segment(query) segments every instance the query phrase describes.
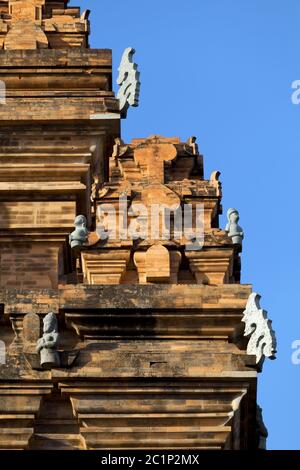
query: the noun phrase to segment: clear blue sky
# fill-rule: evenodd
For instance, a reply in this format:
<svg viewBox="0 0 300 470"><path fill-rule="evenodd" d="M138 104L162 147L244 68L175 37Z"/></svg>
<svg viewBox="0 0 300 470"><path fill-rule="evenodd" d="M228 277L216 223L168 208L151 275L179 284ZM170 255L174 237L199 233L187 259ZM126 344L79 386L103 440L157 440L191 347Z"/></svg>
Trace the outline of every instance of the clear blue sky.
<svg viewBox="0 0 300 470"><path fill-rule="evenodd" d="M97 48L109 48L113 49L115 81L117 68L123 49L131 45L137 49L136 58L140 68L142 85L140 107L130 110L122 131L125 142L134 137L145 137L154 133L186 139L192 135L198 136L198 142L205 159L205 173L208 178L212 170L220 170L222 174L224 209L237 206L241 215L241 223L246 233L242 261L242 283L253 283L254 289L262 295L262 306L268 310L278 337L278 357L276 361L266 361L259 385L259 400L269 432L268 449L300 449L300 412L299 399L300 367L291 364L291 343L300 337L300 314L299 299L300 285L299 241L300 227L298 213L300 154L300 107L291 103L291 83L300 77L300 4L299 0L136 0L113 0L109 2L98 0L74 0L72 4L91 9L91 46ZM225 227L225 214L220 221Z"/></svg>

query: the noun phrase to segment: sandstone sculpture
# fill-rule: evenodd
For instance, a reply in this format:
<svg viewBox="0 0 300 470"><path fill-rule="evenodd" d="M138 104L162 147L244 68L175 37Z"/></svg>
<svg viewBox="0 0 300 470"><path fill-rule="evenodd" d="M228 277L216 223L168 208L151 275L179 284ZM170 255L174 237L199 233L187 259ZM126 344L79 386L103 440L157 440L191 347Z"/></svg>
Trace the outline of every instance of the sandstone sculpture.
<svg viewBox="0 0 300 470"><path fill-rule="evenodd" d="M75 218L74 224L75 226L75 230L71 233L69 237L69 241L71 248L76 248L74 247L82 246L87 240L88 236L87 221L86 217L82 215L80 215Z"/></svg>
<svg viewBox="0 0 300 470"><path fill-rule="evenodd" d="M54 313L50 312L43 320L43 336L38 341L36 350L40 355L40 363L42 367L46 369L54 367L59 367L60 363L59 354L57 349L59 338L57 319Z"/></svg>
<svg viewBox="0 0 300 470"><path fill-rule="evenodd" d="M228 236L232 239L233 244L239 244L241 245L244 238L244 233L242 228L238 225L239 219L239 213L236 209L232 208L227 211L227 214L228 222L226 226L225 231L228 232Z"/></svg>

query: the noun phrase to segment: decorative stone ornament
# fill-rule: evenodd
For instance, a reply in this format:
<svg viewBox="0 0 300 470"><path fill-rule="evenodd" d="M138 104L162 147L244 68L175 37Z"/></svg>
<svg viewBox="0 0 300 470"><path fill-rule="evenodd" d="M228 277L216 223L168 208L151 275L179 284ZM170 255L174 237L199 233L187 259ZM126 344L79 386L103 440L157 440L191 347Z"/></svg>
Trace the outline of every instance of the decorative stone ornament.
<svg viewBox="0 0 300 470"><path fill-rule="evenodd" d="M116 83L120 86L117 96L119 100L120 104L120 111L123 118L126 118L128 109L130 106L137 107L139 103L140 85L140 72L137 70L138 66L137 64L133 62L133 56L135 53L135 49L131 47L127 47L124 51L119 68L118 67L119 75Z"/></svg>
<svg viewBox="0 0 300 470"><path fill-rule="evenodd" d="M242 242L244 238L244 233L242 228L238 225L239 219L240 218L239 213L236 209L232 208L230 208L227 212L227 214L228 222L226 226L225 231L228 232L228 238L229 236L232 240L233 245L234 244L238 244L242 245Z"/></svg>
<svg viewBox="0 0 300 470"><path fill-rule="evenodd" d="M38 340L36 350L40 355L40 365L45 369L50 369L53 367L60 367L60 361L59 354L57 350L58 343L59 339L58 326L56 315L51 312L46 315L43 321L43 336Z"/></svg>
<svg viewBox="0 0 300 470"><path fill-rule="evenodd" d="M88 236L87 221L86 217L82 215L78 215L75 219L74 223L75 229L69 236L69 241L71 248L77 248L75 247L81 246L87 241L88 237Z"/></svg>
<svg viewBox="0 0 300 470"><path fill-rule="evenodd" d="M242 320L245 324L244 336L249 337L249 340L247 348L247 354L256 356L256 363L262 365L265 358L275 359L276 349L277 344L274 330L272 328L272 321L268 319L267 312L260 307L260 295L256 293L250 294Z"/></svg>

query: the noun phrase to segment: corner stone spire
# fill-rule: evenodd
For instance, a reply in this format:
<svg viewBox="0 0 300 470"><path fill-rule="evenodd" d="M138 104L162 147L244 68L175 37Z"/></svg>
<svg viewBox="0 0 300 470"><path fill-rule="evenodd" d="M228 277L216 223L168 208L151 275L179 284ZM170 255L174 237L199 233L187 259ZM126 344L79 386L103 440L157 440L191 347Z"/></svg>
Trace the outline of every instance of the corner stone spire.
<svg viewBox="0 0 300 470"><path fill-rule="evenodd" d="M76 7L67 7L68 1L36 0L8 0L0 2L0 47L9 50L28 50L51 48L57 49L71 47L88 47L88 37L89 31L88 12L80 13L80 8Z"/></svg>

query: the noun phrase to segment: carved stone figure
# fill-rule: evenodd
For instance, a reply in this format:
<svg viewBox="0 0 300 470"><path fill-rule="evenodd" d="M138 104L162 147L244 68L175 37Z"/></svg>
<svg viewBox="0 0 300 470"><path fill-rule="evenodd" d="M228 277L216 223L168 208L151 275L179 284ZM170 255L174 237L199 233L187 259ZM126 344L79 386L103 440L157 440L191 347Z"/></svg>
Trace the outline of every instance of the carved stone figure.
<svg viewBox="0 0 300 470"><path fill-rule="evenodd" d="M40 355L40 363L43 368L47 369L60 366L60 361L59 354L57 350L58 343L59 339L58 326L56 315L51 312L47 315L46 315L43 321L43 336L38 340L36 350Z"/></svg>
<svg viewBox="0 0 300 470"><path fill-rule="evenodd" d="M238 225L239 219L239 213L236 209L232 208L227 211L227 214L228 222L226 226L225 231L228 232L228 236L232 239L233 244L239 244L241 245L244 238L244 233L242 228Z"/></svg>
<svg viewBox="0 0 300 470"><path fill-rule="evenodd" d="M80 215L75 218L74 225L75 225L75 229L69 236L69 241L71 248L75 248L76 247L81 246L87 241L88 237L87 220L85 216L81 215Z"/></svg>
<svg viewBox="0 0 300 470"><path fill-rule="evenodd" d="M195 155L199 155L199 153L198 144L196 143L197 139L197 137L193 136L187 140L187 142L184 147L185 151L190 154Z"/></svg>
<svg viewBox="0 0 300 470"><path fill-rule="evenodd" d="M137 107L139 103L140 81L140 74L137 68L137 64L133 62L133 56L135 53L135 49L129 46L124 52L121 61L119 68L118 67L119 75L116 83L120 86L117 96L120 102L120 110L122 117L126 117L129 106Z"/></svg>
<svg viewBox="0 0 300 470"><path fill-rule="evenodd" d="M244 336L249 336L249 340L247 348L247 353L250 355L256 355L256 364L262 364L266 356L271 359L275 359L276 349L277 344L274 330L272 328L272 321L268 319L267 312L260 307L260 295L256 293L252 293L249 297L242 321L245 323L245 327Z"/></svg>

